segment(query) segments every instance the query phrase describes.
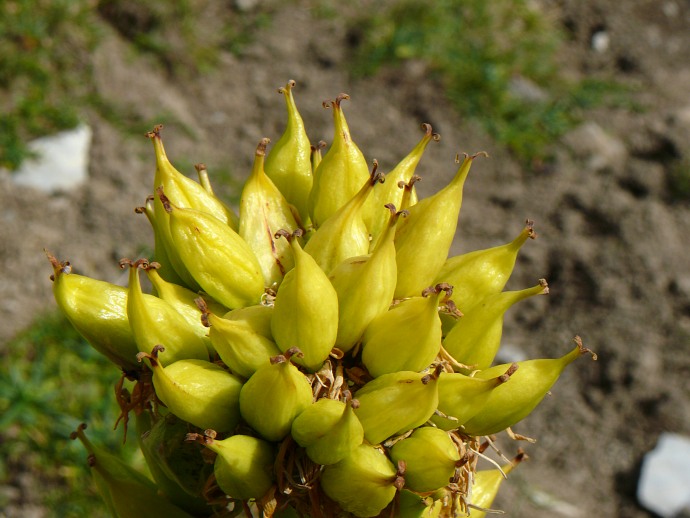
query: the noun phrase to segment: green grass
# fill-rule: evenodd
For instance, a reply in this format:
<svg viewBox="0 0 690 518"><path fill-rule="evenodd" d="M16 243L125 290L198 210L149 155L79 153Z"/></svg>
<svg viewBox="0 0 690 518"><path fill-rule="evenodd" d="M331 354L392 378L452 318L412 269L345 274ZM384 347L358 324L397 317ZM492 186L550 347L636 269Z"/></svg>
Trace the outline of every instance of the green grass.
<svg viewBox="0 0 690 518"><path fill-rule="evenodd" d="M126 445L122 444L122 429L113 432L113 426L119 414L113 388L119 377L119 370L89 346L60 314L50 314L38 318L31 327L4 346L0 371L0 455L4 462L0 466L0 484L18 486L20 476L28 476L41 500L31 503L44 506L56 517L106 516L105 508L93 485L86 461L87 454L79 442L70 440L70 435L82 421L88 424L87 434L92 441L105 447L142 469L143 465L134 436L130 434ZM8 506L0 497L0 509Z"/></svg>
<svg viewBox="0 0 690 518"><path fill-rule="evenodd" d="M174 79L199 80L198 75L216 68L221 51L241 53L257 29L271 23L271 12L265 9L242 12L223 4L218 4L214 12L201 0L174 0L167 2L141 2L133 0L8 0L0 3L0 106L3 116L0 120L0 166L14 171L32 154L27 144L32 139L76 127L91 109L128 134L146 125L139 115L111 99L103 99L95 91L92 75L91 56L107 32L114 30L130 42L136 52L149 55ZM199 37L200 28L204 28L204 37Z"/></svg>
<svg viewBox="0 0 690 518"><path fill-rule="evenodd" d="M366 17L355 21L353 29L357 43L352 65L354 73L361 76L372 74L384 66L395 66L409 59L420 60L427 64L433 79L441 84L445 94L461 114L479 120L489 134L506 147L523 163L534 165L549 159L549 146L578 122L583 109L609 102L623 102L625 91L612 81L567 82L557 56L564 39L556 23L531 8L528 0L440 0L431 4L405 0L374 12L368 10ZM528 81L539 94L530 98L517 94L514 86L516 78Z"/></svg>
<svg viewBox="0 0 690 518"><path fill-rule="evenodd" d="M3 109L3 117L0 123L0 165L13 170L31 154L26 144L29 139L75 127L79 121L79 110L75 101L85 90L83 79L88 73L88 55L97 41L97 31L90 21L89 1L85 0L15 0L0 3L0 104Z"/></svg>

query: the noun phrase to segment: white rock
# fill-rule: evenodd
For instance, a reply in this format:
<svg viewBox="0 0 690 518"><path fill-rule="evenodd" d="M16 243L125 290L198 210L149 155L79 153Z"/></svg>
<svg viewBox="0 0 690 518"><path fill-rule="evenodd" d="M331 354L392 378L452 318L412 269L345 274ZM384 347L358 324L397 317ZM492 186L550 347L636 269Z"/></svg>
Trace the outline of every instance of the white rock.
<svg viewBox="0 0 690 518"><path fill-rule="evenodd" d="M681 435L669 433L663 433L660 437L656 447L644 457L637 492L637 498L643 506L664 518L672 518L690 509L690 438Z"/></svg>
<svg viewBox="0 0 690 518"><path fill-rule="evenodd" d="M256 8L260 2L257 0L235 0L235 5L238 10L242 12L247 12L252 10Z"/></svg>
<svg viewBox="0 0 690 518"><path fill-rule="evenodd" d="M610 37L608 33L602 30L594 33L591 38L591 46L593 50L600 53L604 53L609 49L610 45Z"/></svg>
<svg viewBox="0 0 690 518"><path fill-rule="evenodd" d="M673 1L666 1L662 6L662 10L665 15L670 18L675 18L680 14L680 9L678 5Z"/></svg>
<svg viewBox="0 0 690 518"><path fill-rule="evenodd" d="M92 132L89 126L83 124L72 130L65 131L31 141L28 145L29 149L36 154L37 158L26 159L16 171L10 175L13 182L18 185L32 187L46 192L67 191L75 188L84 183L88 176L88 163Z"/></svg>

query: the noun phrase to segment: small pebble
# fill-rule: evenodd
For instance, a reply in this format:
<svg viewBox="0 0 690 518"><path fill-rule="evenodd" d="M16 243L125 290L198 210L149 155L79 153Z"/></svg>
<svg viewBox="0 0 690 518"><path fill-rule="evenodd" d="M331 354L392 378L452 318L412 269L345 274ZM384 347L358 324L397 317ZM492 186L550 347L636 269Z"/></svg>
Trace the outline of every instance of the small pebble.
<svg viewBox="0 0 690 518"><path fill-rule="evenodd" d="M690 437L669 433L662 433L654 450L646 454L643 461L637 493L638 499L643 506L664 518L676 518L680 516L686 516L690 508Z"/></svg>
<svg viewBox="0 0 690 518"><path fill-rule="evenodd" d="M38 157L25 160L16 171L10 174L11 181L17 185L31 187L49 193L60 191L69 191L82 185L88 177L88 165L92 131L88 125L80 125L75 129L40 138L32 141L27 145Z"/></svg>

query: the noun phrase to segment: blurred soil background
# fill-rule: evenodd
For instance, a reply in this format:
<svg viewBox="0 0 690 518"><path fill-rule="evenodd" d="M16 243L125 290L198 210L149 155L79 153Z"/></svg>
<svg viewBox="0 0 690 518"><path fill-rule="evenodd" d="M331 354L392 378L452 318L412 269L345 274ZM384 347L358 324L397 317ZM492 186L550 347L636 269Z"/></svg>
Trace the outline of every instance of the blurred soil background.
<svg viewBox="0 0 690 518"><path fill-rule="evenodd" d="M89 435L141 465L131 440L123 448L121 430L111 431L116 414L112 389L120 374L88 348L55 312L45 247L80 273L115 282L124 281L117 260L151 255L153 239L146 218L133 212L153 189L154 155L145 132L160 122L169 158L182 171L194 177L193 163L205 162L217 192L235 206L261 137L277 141L285 125L285 106L276 89L294 78L296 99L312 142L332 141L332 117L320 104L344 91L352 98L343 105L353 138L370 162L375 157L386 172L421 139L420 124L429 122L443 138L429 147L419 167L421 195L432 194L454 175L456 153L487 151L491 158L476 160L468 180L453 254L502 244L516 237L527 218L534 220L538 238L525 244L507 289L522 289L546 277L551 295L525 300L507 313L503 337L503 358L561 357L577 335L600 356L596 363L584 358L569 367L547 399L515 431L537 439L536 444L521 443L531 460L512 473L495 505L512 517L650 517L635 498L641 461L663 432L690 433L690 10L684 0L539 0L444 0L425 7L412 1L305 2L180 0L156 3L130 0L19 0L0 3L0 187L0 515L26 517L103 515L85 467L85 453L67 438L81 421L89 422ZM73 127L86 122L93 132L87 181L72 190L49 192L16 184L13 171L27 158L29 139ZM501 435L498 442L509 457L519 446Z"/></svg>

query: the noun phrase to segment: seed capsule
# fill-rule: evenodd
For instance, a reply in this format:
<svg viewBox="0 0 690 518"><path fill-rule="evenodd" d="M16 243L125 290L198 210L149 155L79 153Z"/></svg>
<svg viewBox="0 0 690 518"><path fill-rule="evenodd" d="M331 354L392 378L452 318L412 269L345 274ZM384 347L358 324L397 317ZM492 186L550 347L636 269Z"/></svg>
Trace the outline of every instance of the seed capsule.
<svg viewBox="0 0 690 518"><path fill-rule="evenodd" d="M157 193L170 217L170 231L177 250L187 269L205 292L229 309L258 303L264 291L264 282L259 263L249 245L231 228L213 216L198 210L181 208L173 206L160 188Z"/></svg>
<svg viewBox="0 0 690 518"><path fill-rule="evenodd" d="M320 163L322 159L322 149L326 147L327 145L325 141L319 141L317 145L311 145L311 153L310 158L311 162L312 174L314 173Z"/></svg>
<svg viewBox="0 0 690 518"><path fill-rule="evenodd" d="M472 484L471 499L472 506L469 513L470 518L485 518L487 514L486 510L490 508L505 477L509 473L522 461L528 457L520 451L516 457L510 463L503 466L499 469L482 470L477 471L474 476L474 483Z"/></svg>
<svg viewBox="0 0 690 518"><path fill-rule="evenodd" d="M407 209L413 205L417 203L416 191L414 187L416 183L422 179L417 175L413 175L407 182L401 181L397 182L397 187L402 191L400 208L408 213Z"/></svg>
<svg viewBox="0 0 690 518"><path fill-rule="evenodd" d="M268 305L258 304L231 310L223 315L223 318L248 325L254 332L269 339L272 338L271 323L273 312L273 305Z"/></svg>
<svg viewBox="0 0 690 518"><path fill-rule="evenodd" d="M376 317L367 328L362 338L363 351L362 360L370 373L375 377L398 371L420 371L428 367L438 354L441 346L441 323L438 313L440 297L447 297L446 292L453 292L450 286L440 284L424 291L423 296L413 297L402 301L387 312Z"/></svg>
<svg viewBox="0 0 690 518"><path fill-rule="evenodd" d="M292 423L291 435L299 445L306 448L306 453L313 462L323 465L335 464L347 456L363 442L363 428L353 410L353 404L357 406L358 402L350 400L346 403L338 400L323 398L306 408Z"/></svg>
<svg viewBox="0 0 690 518"><path fill-rule="evenodd" d="M422 425L432 416L436 409L438 404L437 376L414 372L402 371L383 375L369 382L355 394L361 406L354 411L363 426L365 439L372 444L379 444L395 434L400 434Z"/></svg>
<svg viewBox="0 0 690 518"><path fill-rule="evenodd" d="M167 352L163 362L165 366L178 360L193 358L203 360L209 360L207 347L204 341L198 335L195 330L173 306L164 300L149 294L143 293L140 281L139 269L149 267L149 262L144 259L133 262L127 259L121 259L120 264L121 268L129 267L129 286L127 300L127 312L129 320L139 351L146 353L159 344L165 344Z"/></svg>
<svg viewBox="0 0 690 518"><path fill-rule="evenodd" d="M339 462L325 467L321 477L321 487L327 496L339 504L343 510L361 518L376 517L394 498L397 487L401 487L403 482L402 478L388 459L379 449L367 444L361 444L351 454Z"/></svg>
<svg viewBox="0 0 690 518"><path fill-rule="evenodd" d="M266 158L265 169L266 173L279 189L287 201L297 209L302 222L306 224L309 218L308 201L313 182L311 159L311 145L305 130L303 121L297 109L293 96L292 90L296 83L292 79L284 87L277 90L284 95L288 113L286 130Z"/></svg>
<svg viewBox="0 0 690 518"><path fill-rule="evenodd" d="M161 266L158 269L160 276L167 281L182 286L190 286L177 271L166 247L166 240L163 234L167 233L167 241L171 242L169 235L169 223L167 215L164 217L165 221L164 227L160 221L156 219L154 209L154 201L155 197L152 195L147 197L145 206L137 207L134 211L139 214L145 214L153 230L154 236L154 261ZM195 282L191 276L183 266L179 258L176 258L180 266L185 272L189 279L189 282L196 286Z"/></svg>
<svg viewBox="0 0 690 518"><path fill-rule="evenodd" d="M452 430L460 427L479 412L486 404L492 391L502 384L508 381L512 375L518 368L518 364L511 364L506 371L494 378L482 379L475 377L470 377L460 373L452 373L444 372L440 374L438 385L439 398L438 411L431 419L432 423L444 430Z"/></svg>
<svg viewBox="0 0 690 518"><path fill-rule="evenodd" d="M324 107L332 107L334 117L334 137L332 145L314 172L312 188L309 199L309 211L312 223L317 228L354 196L369 176L368 165L362 153L351 138L349 129L341 107L342 100L350 99L347 94L340 94L335 100L324 103Z"/></svg>
<svg viewBox="0 0 690 518"><path fill-rule="evenodd" d="M120 517L145 518L162 515L173 518L191 518L188 514L157 493L159 488L148 478L105 450L92 444L87 438L84 432L86 425L82 424L71 434L71 438L80 440L88 452L88 463L98 490L112 515Z"/></svg>
<svg viewBox="0 0 690 518"><path fill-rule="evenodd" d="M283 355L272 358L270 362L258 369L244 385L240 394L240 406L241 414L248 424L266 439L272 441L280 441L290 433L292 423L297 416L312 403L312 392L311 385L306 376L290 363L290 359L295 353L299 354L299 350L294 348L289 350Z"/></svg>
<svg viewBox="0 0 690 518"><path fill-rule="evenodd" d="M460 455L455 444L445 431L432 427L422 427L417 429L408 437L394 444L390 451L391 459L395 464L404 461L406 466L405 477L405 486L413 491L422 492L434 491L449 484L450 480L454 473L456 465L460 460Z"/></svg>
<svg viewBox="0 0 690 518"><path fill-rule="evenodd" d="M386 204L392 204L397 207L402 207L402 199L404 190L398 186L399 182L408 183L414 174L417 166L429 142L440 140L440 135L432 132L431 124L423 124L422 127L425 132L424 136L406 157L401 160L395 168L386 174L386 181L380 187L373 191L366 203L364 211L364 221L372 237L371 242L373 248L387 227L387 215L379 209ZM417 202L416 192L412 189L410 206Z"/></svg>
<svg viewBox="0 0 690 518"><path fill-rule="evenodd" d="M362 217L362 210L366 200L376 184L383 181L383 175L376 172L377 166L375 162L371 175L354 197L339 209L323 223L310 238L303 250L311 255L326 274L330 274L333 268L349 258L367 254L369 250L369 234Z"/></svg>
<svg viewBox="0 0 690 518"><path fill-rule="evenodd" d="M224 432L233 430L240 421L240 391L243 386L242 380L215 364L204 360L188 359L178 360L163 367L159 361L159 353L165 350L162 346L155 346L151 354L140 353L139 358L147 357L153 372L153 382L157 397L178 417L200 428L209 428Z"/></svg>
<svg viewBox="0 0 690 518"><path fill-rule="evenodd" d="M161 494L177 506L195 516L210 516L214 510L202 496L204 482L212 472L212 467L205 462L197 447L184 441L189 425L171 413L154 417L153 411L143 411L136 414L136 426L138 443L150 472Z"/></svg>
<svg viewBox="0 0 690 518"><path fill-rule="evenodd" d="M396 512L397 518L439 518L443 509L443 503L440 499L435 501L430 497L423 497L404 488L399 494L399 500Z"/></svg>
<svg viewBox="0 0 690 518"><path fill-rule="evenodd" d="M236 214L216 197L208 192L203 186L176 170L169 160L164 149L161 134L162 125L156 125L153 131L146 133L153 143L156 159L156 169L153 188L154 192L161 187L172 202L179 207L197 209L211 214L234 229L238 229L238 218ZM162 214L164 207L160 205L154 205L156 217Z"/></svg>
<svg viewBox="0 0 690 518"><path fill-rule="evenodd" d="M373 319L387 311L393 299L397 274L394 243L395 227L400 213L396 213L394 205L387 205L390 215L389 224L384 235L372 253L364 256L353 257L342 262L331 272L329 278L338 296L339 315L338 320L338 331L335 346L343 352L349 352L357 343Z"/></svg>
<svg viewBox="0 0 690 518"><path fill-rule="evenodd" d="M505 312L518 302L532 296L545 294L549 294L548 285L544 279L540 279L538 284L534 287L518 291L509 291L490 295L463 315L457 322L443 340L443 345L447 352L452 355L455 360L474 369L487 369L493 361L500 346L503 327L503 319ZM464 371L467 375L470 371Z"/></svg>
<svg viewBox="0 0 690 518"><path fill-rule="evenodd" d="M214 349L233 373L248 379L262 366L267 364L271 358L280 354L280 350L273 340L269 338L247 319L235 318L224 318L209 312L202 299L197 299L199 306L202 311L202 320L209 328L209 337ZM271 310L267 308L268 325L270 330L270 324ZM232 311L243 311L241 309Z"/></svg>
<svg viewBox="0 0 690 518"><path fill-rule="evenodd" d="M179 254L178 248L173 239L170 228L170 217L168 213L162 212L157 215L155 221L155 232L159 234L164 247L165 255L157 254L164 262L168 262L174 269L176 275L167 275L168 278L173 279L177 276L181 280L180 284L193 291L200 291L201 287L187 268L184 263Z"/></svg>
<svg viewBox="0 0 690 518"><path fill-rule="evenodd" d="M53 267L51 278L53 282L53 294L59 308L78 332L82 335L91 346L121 368L130 371L140 369L136 361L136 355L139 351L136 341L132 332L127 314L127 289L113 284L72 273L72 265L68 262L60 262L53 255L46 251L47 256Z"/></svg>
<svg viewBox="0 0 690 518"><path fill-rule="evenodd" d="M454 286L455 302L463 313L469 312L474 306L487 297L501 292L511 275L519 251L527 239L536 239L536 234L533 228L534 223L528 220L525 227L514 240L506 244L487 249L474 251L447 259L437 276L437 282L446 282Z"/></svg>
<svg viewBox="0 0 690 518"><path fill-rule="evenodd" d="M395 298L414 296L432 283L445 261L456 231L462 200L463 187L473 161L478 155L466 156L452 181L445 187L432 196L428 197L409 207L409 216L403 220L398 228L395 239L398 270L398 281L396 287Z"/></svg>
<svg viewBox="0 0 690 518"><path fill-rule="evenodd" d="M234 435L222 440L215 440L215 431L207 430L204 436L194 433L187 435L187 441L198 441L209 449L217 454L214 464L214 475L219 487L230 497L239 500L259 499L267 493L273 484L272 469L275 457L272 445L265 441L255 437L244 435Z"/></svg>
<svg viewBox="0 0 690 518"><path fill-rule="evenodd" d="M196 171L198 176L200 185L206 190L206 192L212 195L215 195L213 188L211 184L206 165L202 163L200 163L193 165Z"/></svg>
<svg viewBox="0 0 690 518"><path fill-rule="evenodd" d="M464 424L464 432L470 435L480 436L494 434L512 426L527 416L538 405L558 379L563 370L573 361L584 354L589 353L596 359L596 355L582 345L580 338L575 337L576 347L567 354L558 359L537 359L518 362L519 369L511 376L510 382L501 385L492 391L486 404L475 416ZM475 377L482 379L490 379L499 375L507 369L508 365L498 365L476 373Z"/></svg>
<svg viewBox="0 0 690 518"><path fill-rule="evenodd" d="M234 212L228 208L214 196L209 194L201 185L182 174L173 167L166 155L160 133L163 125L157 125L152 132L146 133L153 144L156 157L156 171L154 177L153 189L155 193L159 188L166 192L173 204L179 207L191 208L211 214L222 221L226 226L238 229L238 219ZM178 248L171 234L170 227L170 218L160 198L156 196L153 203L155 227L161 242L165 248L167 257L178 275L183 281L185 286L195 291L199 290L199 284L189 271L179 253Z"/></svg>
<svg viewBox="0 0 690 518"><path fill-rule="evenodd" d="M294 361L312 371L318 370L333 348L337 334L338 322L338 303L337 294L326 275L311 256L303 250L295 236L291 236L286 232L279 233L290 241L295 263L294 268L287 273L276 294L271 324L272 334L280 350L285 350L297 343L304 356Z"/></svg>
<svg viewBox="0 0 690 518"><path fill-rule="evenodd" d="M208 336L208 331L201 321L200 317L201 313L195 301L198 297L198 293L192 291L182 286L166 281L159 273L158 263L150 263L143 268L158 297L171 305L184 319L190 327L204 343L211 358L215 356L215 351ZM216 313L223 314L228 310L214 301L209 300L208 304Z"/></svg>
<svg viewBox="0 0 690 518"><path fill-rule="evenodd" d="M293 232L298 226L288 202L280 191L264 171L264 159L269 139L263 139L257 147L252 171L243 188L240 203L240 217L239 234L254 252L262 271L265 286L277 286L282 280L285 273L292 268L294 264L289 244L286 240L276 239L275 234L281 228Z"/></svg>

